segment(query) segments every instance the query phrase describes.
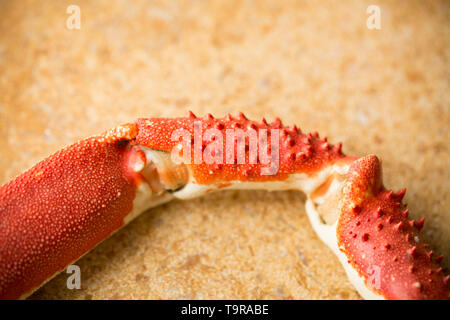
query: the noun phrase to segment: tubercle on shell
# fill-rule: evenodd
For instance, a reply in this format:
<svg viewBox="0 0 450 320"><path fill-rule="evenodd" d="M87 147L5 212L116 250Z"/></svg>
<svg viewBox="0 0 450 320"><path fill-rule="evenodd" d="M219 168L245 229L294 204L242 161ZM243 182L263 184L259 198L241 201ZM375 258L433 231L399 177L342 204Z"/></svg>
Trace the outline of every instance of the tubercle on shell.
<svg viewBox="0 0 450 320"><path fill-rule="evenodd" d="M246 136L245 149L245 163L237 164L235 158L233 164L228 164L224 150L222 154L222 162L209 164L204 162L198 164L194 162L194 141L191 139L191 171L197 183L202 184L209 184L219 181L223 182L232 181L265 181L286 179L291 173L300 173L313 174L322 168L335 162L349 160L341 151L342 144L330 145L325 138L321 140L316 132L304 134L297 126L284 127L279 117L269 124L264 117L260 122L250 120L241 112L235 117L229 114L222 118L215 118L209 114L200 118L189 112L188 117L164 119L138 119L136 123L138 130L135 143L144 146L170 152L176 144L180 144L180 140L174 141L171 138L173 132L178 129L185 129L194 138L194 122L201 123L202 134L209 129L217 129L223 134L223 151L227 142L226 132L231 129L242 130L246 135L251 128L259 133L260 129L267 130L267 155L271 157L271 130L277 129L279 134L278 152L279 156L278 169L275 174L267 175L261 175L261 168L269 165L262 164L259 158L256 163L251 164L249 160L249 140ZM202 140L201 153L213 140ZM259 154L261 146L258 140L256 153Z"/></svg>
<svg viewBox="0 0 450 320"><path fill-rule="evenodd" d="M429 246L424 243L419 232L425 222L423 218L417 221L408 220L408 210L401 202L406 190L400 190L397 194L385 189L382 184L381 177L381 164L378 158L372 155L361 158L352 163L343 190L341 205L342 211L337 227L338 246L347 256L351 264L365 280L368 287L389 299L450 299L450 292L448 286L449 275L444 275L439 265L442 258L437 260L432 258L433 252L428 250Z"/></svg>

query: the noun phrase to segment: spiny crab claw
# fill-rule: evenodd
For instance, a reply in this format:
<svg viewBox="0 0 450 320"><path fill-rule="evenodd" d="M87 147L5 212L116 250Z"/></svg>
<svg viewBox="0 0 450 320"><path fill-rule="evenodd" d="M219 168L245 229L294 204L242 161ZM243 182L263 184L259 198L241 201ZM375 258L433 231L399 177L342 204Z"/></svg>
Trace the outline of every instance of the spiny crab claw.
<svg viewBox="0 0 450 320"><path fill-rule="evenodd" d="M308 197L306 207L308 216L319 237L335 252L356 288L364 298L409 299L449 299L448 279L437 266L442 258L433 259L419 233L424 221L407 221L408 212L401 202L405 190L395 193L383 189L379 159L374 156L359 158L345 156L341 151L341 144L332 145L315 133L304 134L296 126L284 127L279 119L269 123L263 118L260 122L250 121L242 114L216 119L209 114L201 119L190 113L187 117L171 119L139 119L134 123L119 126L103 134L83 140L59 151L4 185L0 189L0 299L24 298L121 227L145 210L175 198L187 199L224 189L302 190Z"/></svg>
<svg viewBox="0 0 450 320"><path fill-rule="evenodd" d="M350 280L365 299L449 299L448 276L443 276L438 261L432 258L433 253L423 241L419 233L424 223L423 218L418 221L408 220L408 211L402 201L406 189L400 190L397 194L385 189L382 183L381 164L378 158L372 154L352 162L342 187L339 206L339 217L332 228L320 226L317 230L337 255L345 268Z"/></svg>

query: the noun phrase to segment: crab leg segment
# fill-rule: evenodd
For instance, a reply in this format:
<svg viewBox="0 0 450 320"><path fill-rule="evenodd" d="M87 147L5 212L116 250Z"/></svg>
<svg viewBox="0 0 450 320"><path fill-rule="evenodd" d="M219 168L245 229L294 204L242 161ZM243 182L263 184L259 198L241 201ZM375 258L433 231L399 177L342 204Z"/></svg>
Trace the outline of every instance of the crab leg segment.
<svg viewBox="0 0 450 320"><path fill-rule="evenodd" d="M43 283L87 252L139 213L150 206L169 200L171 195L153 191L138 172L142 169L146 160L143 152L128 143L136 134L135 126L132 124L119 127L103 135L83 140L56 153L0 188L0 299L14 299L27 296Z"/></svg>
<svg viewBox="0 0 450 320"><path fill-rule="evenodd" d="M352 164L342 192L341 214L337 226L337 237L339 248L347 257L351 266L364 278L369 289L387 299L450 299L450 293L448 287L448 276L444 276L438 263L440 259L433 258L433 253L422 240L419 231L423 227L424 219L416 221L408 219L408 211L402 203L405 190L395 193L387 190L382 186L381 169L381 164L376 156L367 156L356 161Z"/></svg>
<svg viewBox="0 0 450 320"><path fill-rule="evenodd" d="M218 185L233 182L253 182L257 183L275 181L284 181L294 174L302 174L311 176L336 163L344 163L356 159L344 156L341 151L341 144L332 145L327 142L326 138L321 139L317 133L303 133L296 126L284 127L278 118L270 124L264 118L259 122L249 120L241 113L236 117L228 116L219 119L213 118L210 114L200 119L191 112L188 117L171 119L137 119L138 132L135 143L150 148L170 152L184 143L187 135L191 152L188 165L193 179L193 183L211 188ZM206 154L212 154L216 157L212 163L208 163ZM239 150L241 150L244 161L238 162ZM264 172L271 164L274 169L272 172ZM230 147L232 158L228 158ZM253 149L256 160L252 154ZM264 156L269 158L266 162Z"/></svg>

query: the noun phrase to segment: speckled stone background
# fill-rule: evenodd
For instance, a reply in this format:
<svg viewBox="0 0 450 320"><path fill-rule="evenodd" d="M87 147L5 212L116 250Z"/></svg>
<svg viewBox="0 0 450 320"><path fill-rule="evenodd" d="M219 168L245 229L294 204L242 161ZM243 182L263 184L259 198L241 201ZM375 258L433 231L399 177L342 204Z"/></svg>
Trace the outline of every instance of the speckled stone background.
<svg viewBox="0 0 450 320"><path fill-rule="evenodd" d="M306 131L317 130L332 142L343 141L345 153L360 156L374 152L383 159L385 184L395 190L407 186L406 201L413 217L426 216L424 236L435 251L446 254L445 267L450 265L449 135L450 107L450 1L444 1L148 1L0 1L0 184L5 182L62 146L135 118L185 115L189 109L200 115L210 112L217 116L241 110L252 118L280 116L287 125L295 123ZM176 201L147 212L78 261L82 274L82 290L66 289L67 273L60 274L33 295L33 299L174 299L178 298L285 299L360 299L349 283L337 259L314 234L305 215L303 195L297 192L238 192L228 191L188 202ZM81 30L66 29L66 8L71 3L81 7ZM366 8L371 3L381 7L381 30L368 30Z"/></svg>

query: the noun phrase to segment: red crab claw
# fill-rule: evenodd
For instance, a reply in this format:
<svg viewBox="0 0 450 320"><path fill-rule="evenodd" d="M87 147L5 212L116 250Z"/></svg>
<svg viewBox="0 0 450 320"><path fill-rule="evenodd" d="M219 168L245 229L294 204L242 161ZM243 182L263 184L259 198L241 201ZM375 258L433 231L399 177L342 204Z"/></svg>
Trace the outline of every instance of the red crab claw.
<svg viewBox="0 0 450 320"><path fill-rule="evenodd" d="M377 156L371 155L359 159L352 163L342 192L341 213L337 227L338 246L348 259L348 263L362 280L367 288L375 294L388 299L449 299L448 278L439 272L439 265L431 258L432 252L427 251L428 246L424 243L419 232L423 224L422 219L417 222L407 219L408 214L405 207L401 202L404 191L396 194L383 188L381 176L381 164Z"/></svg>

